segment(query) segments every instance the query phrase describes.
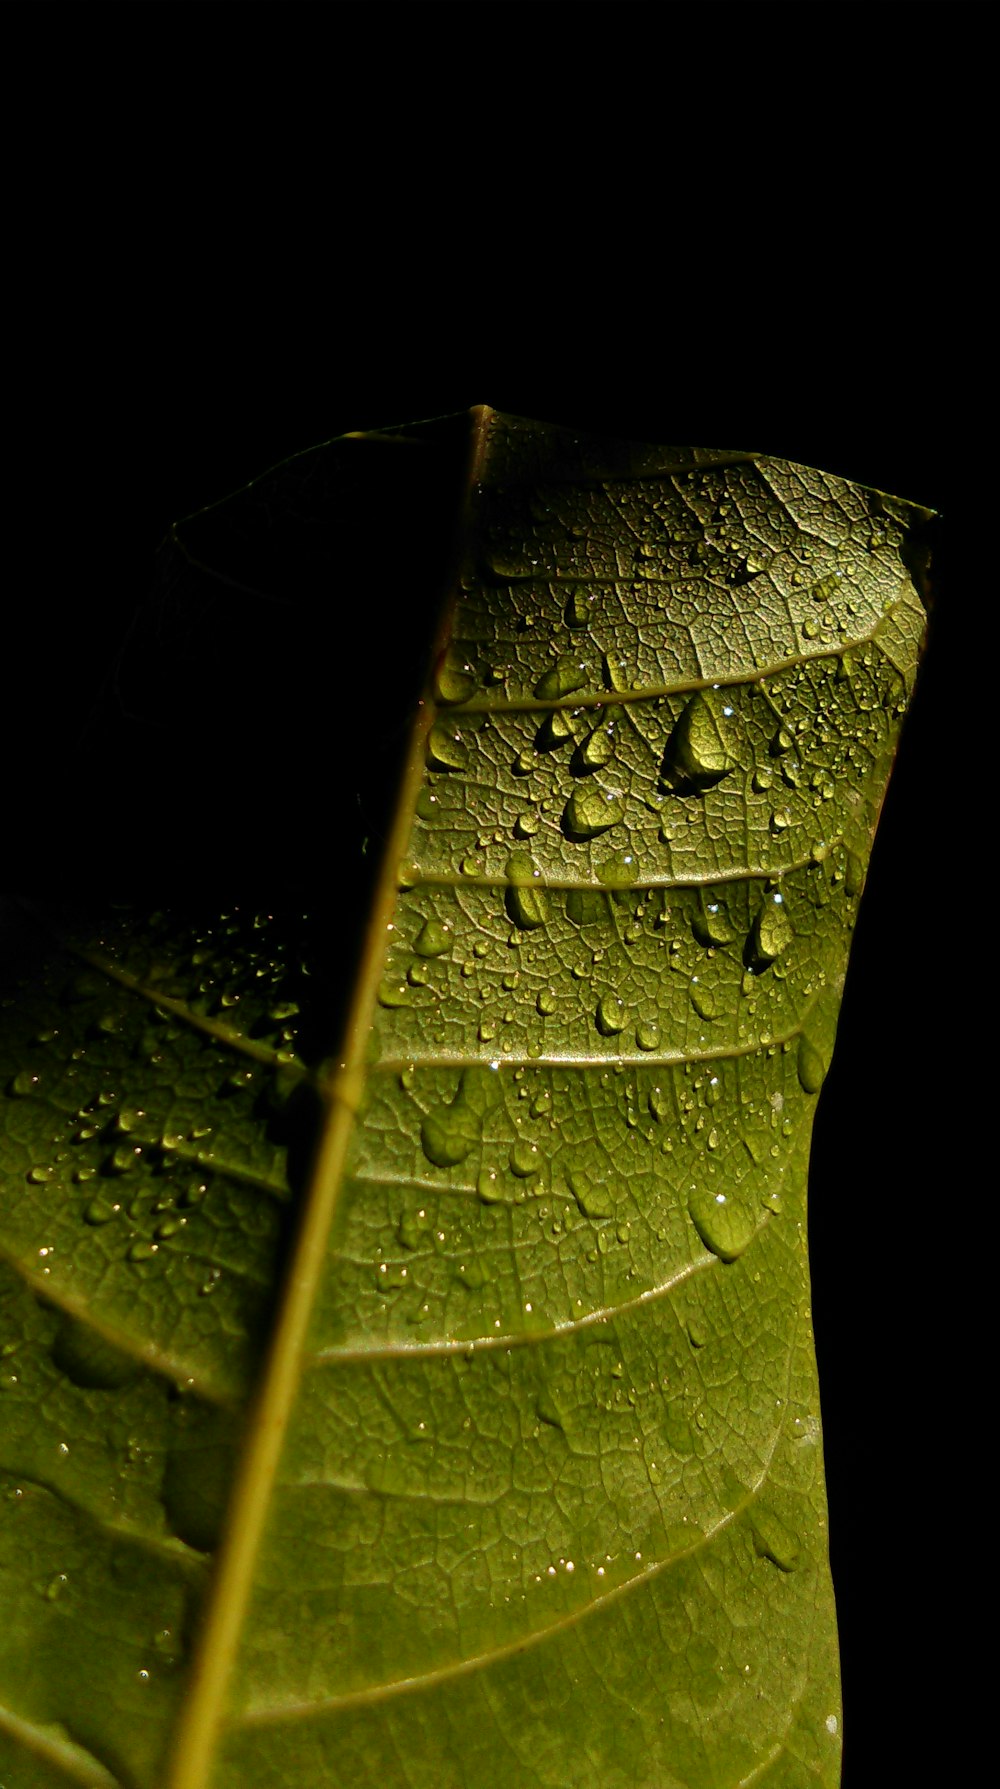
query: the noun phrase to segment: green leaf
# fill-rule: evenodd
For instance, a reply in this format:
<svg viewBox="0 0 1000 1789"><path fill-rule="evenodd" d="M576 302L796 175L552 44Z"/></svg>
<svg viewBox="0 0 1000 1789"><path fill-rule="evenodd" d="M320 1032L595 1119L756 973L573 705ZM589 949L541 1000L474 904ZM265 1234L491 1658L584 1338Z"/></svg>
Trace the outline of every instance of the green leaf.
<svg viewBox="0 0 1000 1789"><path fill-rule="evenodd" d="M136 909L45 901L7 909L0 1060L1 1499L0 1762L16 1784L209 1789L249 1784L395 1789L709 1789L837 1783L840 1710L805 1230L808 1148L869 849L923 634L924 610L910 575L925 511L821 473L767 458L603 442L478 411L457 566L405 763L362 952L335 904ZM263 514L287 467L221 510ZM347 802L352 763L338 763L332 802ZM340 470L369 447L347 440L333 450ZM199 517L177 536L196 563ZM291 468L304 483L328 449Z"/></svg>

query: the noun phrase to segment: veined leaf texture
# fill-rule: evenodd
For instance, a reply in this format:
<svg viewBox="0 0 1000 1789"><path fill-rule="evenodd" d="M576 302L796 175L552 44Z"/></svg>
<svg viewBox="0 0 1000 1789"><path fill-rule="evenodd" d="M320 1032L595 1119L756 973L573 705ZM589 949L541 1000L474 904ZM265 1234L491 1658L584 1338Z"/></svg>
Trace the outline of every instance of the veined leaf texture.
<svg viewBox="0 0 1000 1789"><path fill-rule="evenodd" d="M924 630L919 536L927 511L823 473L762 456L608 442L480 409L467 423L417 426L300 455L218 509L262 588L282 539L247 535L247 517L277 514L283 490L351 489L357 462L374 451L421 478L441 439L467 434L469 466L447 595L360 951L329 895L309 906L12 906L7 914L0 1062L0 1284L2 1288L0 1778L10 1788L229 1789L237 1784L402 1789L800 1789L839 1782L840 1706L806 1243L806 1184L812 1113L831 1056L847 952L880 805ZM196 517L177 536L191 564L205 561Z"/></svg>

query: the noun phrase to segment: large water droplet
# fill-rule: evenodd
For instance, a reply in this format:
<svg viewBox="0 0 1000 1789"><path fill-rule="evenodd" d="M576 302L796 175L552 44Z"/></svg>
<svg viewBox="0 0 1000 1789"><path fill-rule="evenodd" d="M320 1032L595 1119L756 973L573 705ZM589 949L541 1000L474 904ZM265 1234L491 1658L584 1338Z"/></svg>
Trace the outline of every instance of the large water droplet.
<svg viewBox="0 0 1000 1789"><path fill-rule="evenodd" d="M459 654L450 649L442 656L436 669L433 685L434 699L441 703L457 703L469 700L476 691L476 679L470 664L464 661Z"/></svg>
<svg viewBox="0 0 1000 1789"><path fill-rule="evenodd" d="M585 685L588 681L589 671L587 666L570 657L563 657L535 683L534 697L543 700L558 700L567 696Z"/></svg>
<svg viewBox="0 0 1000 1789"><path fill-rule="evenodd" d="M521 1178L527 1178L535 1174L541 1166L544 1159L537 1144L525 1139L518 1139L511 1148L509 1159L510 1168L515 1175Z"/></svg>
<svg viewBox="0 0 1000 1789"><path fill-rule="evenodd" d="M713 1191L706 1185L693 1190L689 1202L689 1213L705 1246L726 1263L736 1260L745 1250L755 1235L756 1225L751 1211L733 1196Z"/></svg>
<svg viewBox="0 0 1000 1789"><path fill-rule="evenodd" d="M603 886L613 888L631 888L638 878L639 872L633 853L629 851L617 854L607 859L597 867L597 877Z"/></svg>
<svg viewBox="0 0 1000 1789"><path fill-rule="evenodd" d="M846 858L844 890L849 897L855 897L861 893L865 879L865 866L858 854L852 851L848 851Z"/></svg>
<svg viewBox="0 0 1000 1789"><path fill-rule="evenodd" d="M591 787L575 789L564 810L563 823L571 837L586 839L594 837L608 830L623 819L624 810L616 795Z"/></svg>
<svg viewBox="0 0 1000 1789"><path fill-rule="evenodd" d="M820 1052L804 1033L799 1040L797 1060L798 1077L804 1092L811 1095L817 1093L821 1088L826 1072L826 1065Z"/></svg>
<svg viewBox="0 0 1000 1789"><path fill-rule="evenodd" d="M445 771L463 770L467 764L468 752L462 734L453 727L438 721L431 727L427 742L426 757L428 765L432 768Z"/></svg>
<svg viewBox="0 0 1000 1789"><path fill-rule="evenodd" d="M409 992L405 982L392 980L385 978L380 982L377 992L377 997L379 1004L388 1009L392 1009L404 1006L409 1002Z"/></svg>
<svg viewBox="0 0 1000 1789"><path fill-rule="evenodd" d="M720 946L732 940L735 935L724 906L721 902L701 897L692 917L692 929L697 939L708 948Z"/></svg>
<svg viewBox="0 0 1000 1789"><path fill-rule="evenodd" d="M224 1446L206 1445L174 1448L168 1456L162 1484L162 1498L167 1517L174 1534L198 1551L209 1552L215 1548L219 1537L226 1506L233 1460L232 1450Z"/></svg>
<svg viewBox="0 0 1000 1789"><path fill-rule="evenodd" d="M537 743L540 749L554 749L564 744L573 737L573 727L570 719L564 710L557 709L547 716L538 733Z"/></svg>
<svg viewBox="0 0 1000 1789"><path fill-rule="evenodd" d="M794 933L782 892L777 891L766 897L754 923L749 942L750 958L756 968L764 968L776 960L792 941Z"/></svg>
<svg viewBox="0 0 1000 1789"><path fill-rule="evenodd" d="M692 1005L699 1016L706 1020L712 1020L717 1014L717 1005L715 996L710 986L700 977L696 975L691 978L689 986L689 993Z"/></svg>
<svg viewBox="0 0 1000 1789"><path fill-rule="evenodd" d="M581 586L577 586L570 591L567 598L564 614L565 625L573 630L587 627L591 618L593 604L595 600L594 595Z"/></svg>
<svg viewBox="0 0 1000 1789"><path fill-rule="evenodd" d="M114 1389L126 1384L139 1375L139 1363L82 1321L64 1314L52 1346L52 1357L55 1364L75 1385L90 1389Z"/></svg>
<svg viewBox="0 0 1000 1789"><path fill-rule="evenodd" d="M505 905L509 916L520 929L528 930L542 926L546 920L543 892L537 887L539 870L528 852L514 852L508 860L505 873L511 885L505 893Z"/></svg>
<svg viewBox="0 0 1000 1789"><path fill-rule="evenodd" d="M482 1203L489 1205L502 1202L504 1198L503 1187L496 1169L483 1169L478 1175L476 1188L478 1196Z"/></svg>
<svg viewBox="0 0 1000 1789"><path fill-rule="evenodd" d="M612 1216L614 1211L614 1201L608 1188L588 1170L575 1167L568 1171L567 1180L576 1202L584 1216L593 1219L603 1219Z"/></svg>
<svg viewBox="0 0 1000 1789"><path fill-rule="evenodd" d="M592 731L582 743L577 754L579 765L587 770L595 770L608 763L614 754L614 741L607 724L601 724Z"/></svg>
<svg viewBox="0 0 1000 1789"><path fill-rule="evenodd" d="M620 693L627 692L631 686L630 666L624 655L619 652L605 654L603 660L604 679L607 688Z"/></svg>
<svg viewBox="0 0 1000 1789"><path fill-rule="evenodd" d="M713 691L697 692L688 702L673 729L665 753L663 775L669 786L680 793L704 790L716 784L736 767L735 740L731 707Z"/></svg>
<svg viewBox="0 0 1000 1789"><path fill-rule="evenodd" d="M606 898L599 889L575 888L567 891L566 898L566 907L567 917L576 925L599 923L606 917Z"/></svg>
<svg viewBox="0 0 1000 1789"><path fill-rule="evenodd" d="M414 942L413 948L417 955L426 958L436 957L451 949L451 934L434 917L426 919Z"/></svg>
<svg viewBox="0 0 1000 1789"><path fill-rule="evenodd" d="M484 1116L497 1102L500 1096L496 1075L490 1070L468 1068L463 1071L454 1100L450 1104L436 1107L426 1114L421 1127L421 1142L425 1155L435 1165L443 1168L453 1166L464 1160L479 1141Z"/></svg>
<svg viewBox="0 0 1000 1789"><path fill-rule="evenodd" d="M598 1030L606 1037L621 1033L625 1028L627 1017L624 1000L614 994L605 994L599 1000L596 1011L596 1022Z"/></svg>

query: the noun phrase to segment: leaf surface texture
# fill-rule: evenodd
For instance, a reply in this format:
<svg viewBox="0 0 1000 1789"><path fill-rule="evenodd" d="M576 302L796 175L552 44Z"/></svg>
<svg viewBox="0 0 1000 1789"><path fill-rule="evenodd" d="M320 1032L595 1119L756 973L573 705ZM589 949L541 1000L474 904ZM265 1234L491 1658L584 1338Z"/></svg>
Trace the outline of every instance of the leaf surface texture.
<svg viewBox="0 0 1000 1789"><path fill-rule="evenodd" d="M0 1310L3 1322L0 1760L17 1784L230 1789L259 1782L371 1789L796 1789L839 1781L839 1690L806 1249L805 1196L812 1113L831 1055L850 932L924 626L909 537L925 512L825 474L767 458L605 442L484 411L473 413L471 473L455 571L359 960L333 906L86 911L49 902L10 909L0 1050ZM354 988L341 1045L332 1029L345 983ZM421 453L417 429L399 432L398 454Z"/></svg>

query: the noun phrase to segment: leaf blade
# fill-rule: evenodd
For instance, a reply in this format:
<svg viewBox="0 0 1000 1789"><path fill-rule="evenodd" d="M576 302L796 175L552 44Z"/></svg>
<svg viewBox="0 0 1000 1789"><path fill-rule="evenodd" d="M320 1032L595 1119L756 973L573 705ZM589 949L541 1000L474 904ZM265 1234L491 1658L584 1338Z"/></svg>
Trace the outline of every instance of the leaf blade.
<svg viewBox="0 0 1000 1789"><path fill-rule="evenodd" d="M406 867L382 882L343 1067L328 1080L329 1122L269 1382L251 1431L201 1657L173 1751L174 1789L266 1772L291 1781L678 1783L836 1781L839 1708L805 1247L805 1182L811 1109L829 1061L848 930L924 618L898 558L907 508L813 473L753 458L602 447L481 414L473 556L462 567L454 634L418 723L387 863Z"/></svg>

